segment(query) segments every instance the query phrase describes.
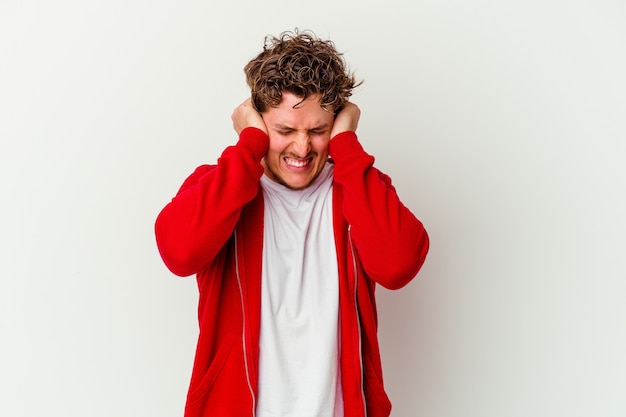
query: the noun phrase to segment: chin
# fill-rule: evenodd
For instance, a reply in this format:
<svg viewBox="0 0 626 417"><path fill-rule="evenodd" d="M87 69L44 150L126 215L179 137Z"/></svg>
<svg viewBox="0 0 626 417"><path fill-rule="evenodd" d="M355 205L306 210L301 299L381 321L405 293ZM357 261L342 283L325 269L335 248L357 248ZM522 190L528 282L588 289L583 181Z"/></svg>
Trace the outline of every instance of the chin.
<svg viewBox="0 0 626 417"><path fill-rule="evenodd" d="M281 180L277 181L286 187L292 190L301 190L307 188L313 181L313 179L311 179L303 183L302 181L292 182Z"/></svg>
<svg viewBox="0 0 626 417"><path fill-rule="evenodd" d="M292 190L301 190L307 188L317 177L321 171L311 176L310 173L306 176L302 175L295 175L288 173L284 176L270 169L266 165L265 173L271 179L275 182L280 184Z"/></svg>

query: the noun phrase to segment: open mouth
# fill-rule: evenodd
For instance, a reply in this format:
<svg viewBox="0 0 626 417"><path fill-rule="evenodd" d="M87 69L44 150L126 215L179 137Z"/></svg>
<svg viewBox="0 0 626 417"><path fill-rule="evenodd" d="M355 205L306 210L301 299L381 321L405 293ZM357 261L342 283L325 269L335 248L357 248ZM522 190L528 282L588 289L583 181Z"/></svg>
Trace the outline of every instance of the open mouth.
<svg viewBox="0 0 626 417"><path fill-rule="evenodd" d="M289 167L298 168L304 168L311 164L313 160L312 156L306 158L302 158L284 157L283 160Z"/></svg>

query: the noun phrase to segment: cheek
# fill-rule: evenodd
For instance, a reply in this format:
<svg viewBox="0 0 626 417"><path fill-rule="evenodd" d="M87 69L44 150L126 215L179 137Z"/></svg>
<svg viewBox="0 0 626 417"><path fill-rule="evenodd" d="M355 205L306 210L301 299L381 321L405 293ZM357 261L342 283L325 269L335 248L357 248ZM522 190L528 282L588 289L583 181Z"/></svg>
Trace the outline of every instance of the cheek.
<svg viewBox="0 0 626 417"><path fill-rule="evenodd" d="M319 154L327 153L330 141L330 137L317 137L312 140L311 145L314 150Z"/></svg>
<svg viewBox="0 0 626 417"><path fill-rule="evenodd" d="M286 141L281 139L280 137L274 137L270 136L268 154L278 155L284 151L287 145Z"/></svg>

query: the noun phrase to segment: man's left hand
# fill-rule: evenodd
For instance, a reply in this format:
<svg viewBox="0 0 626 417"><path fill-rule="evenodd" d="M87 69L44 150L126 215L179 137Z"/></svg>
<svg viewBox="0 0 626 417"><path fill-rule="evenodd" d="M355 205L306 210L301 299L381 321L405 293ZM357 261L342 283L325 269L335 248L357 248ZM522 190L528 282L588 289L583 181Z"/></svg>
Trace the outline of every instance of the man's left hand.
<svg viewBox="0 0 626 417"><path fill-rule="evenodd" d="M351 102L347 102L342 110L336 115L333 126L331 132L331 139L340 133L348 131L356 131L358 124L360 116L360 110L358 106Z"/></svg>

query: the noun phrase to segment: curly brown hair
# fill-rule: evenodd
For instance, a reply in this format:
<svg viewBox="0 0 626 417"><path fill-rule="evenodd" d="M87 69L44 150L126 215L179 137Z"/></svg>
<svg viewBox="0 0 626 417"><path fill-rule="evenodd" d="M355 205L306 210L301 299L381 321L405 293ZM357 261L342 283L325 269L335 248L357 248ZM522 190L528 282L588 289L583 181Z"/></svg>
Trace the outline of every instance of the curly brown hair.
<svg viewBox="0 0 626 417"><path fill-rule="evenodd" d="M321 108L336 114L348 100L354 88L361 84L356 82L354 75L348 70L342 54L336 50L333 42L319 39L312 31L299 31L296 28L295 32L284 32L278 37L266 36L263 51L244 67L247 82L251 90L252 101L258 112L264 112L270 107L277 107L281 101L283 92L290 92L303 99L296 106L311 96L319 94Z"/></svg>

